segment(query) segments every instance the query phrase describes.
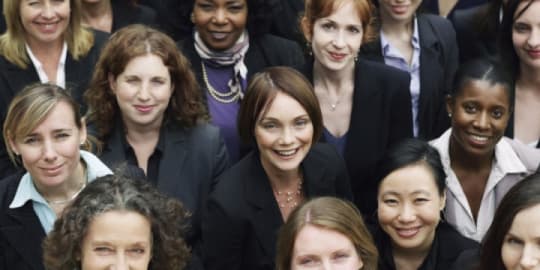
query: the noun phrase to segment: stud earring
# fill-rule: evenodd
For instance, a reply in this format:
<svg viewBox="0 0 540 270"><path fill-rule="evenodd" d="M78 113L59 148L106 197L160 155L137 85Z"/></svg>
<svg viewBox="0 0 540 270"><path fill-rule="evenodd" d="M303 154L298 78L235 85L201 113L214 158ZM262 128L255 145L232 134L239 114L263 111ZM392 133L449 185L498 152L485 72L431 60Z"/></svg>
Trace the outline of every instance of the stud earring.
<svg viewBox="0 0 540 270"><path fill-rule="evenodd" d="M312 46L311 42L307 41L306 44L306 50L308 55L311 56L313 55Z"/></svg>
<svg viewBox="0 0 540 270"><path fill-rule="evenodd" d="M448 117L451 118L452 117L452 113L448 113Z"/></svg>

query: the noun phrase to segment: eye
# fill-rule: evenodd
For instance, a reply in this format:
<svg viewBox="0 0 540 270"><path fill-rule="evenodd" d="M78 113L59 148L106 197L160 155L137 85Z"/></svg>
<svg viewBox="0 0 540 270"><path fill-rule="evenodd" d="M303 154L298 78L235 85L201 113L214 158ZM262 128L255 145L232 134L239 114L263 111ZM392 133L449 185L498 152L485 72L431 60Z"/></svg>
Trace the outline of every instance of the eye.
<svg viewBox="0 0 540 270"><path fill-rule="evenodd" d="M135 255L140 255L145 254L145 249L143 248L135 248L128 250L129 253Z"/></svg>
<svg viewBox="0 0 540 270"><path fill-rule="evenodd" d="M263 129L267 129L268 130L277 128L277 124L273 122L264 122L262 123L261 124L261 125Z"/></svg>
<svg viewBox="0 0 540 270"><path fill-rule="evenodd" d="M307 119L297 119L294 123L295 127L300 128L302 128L306 126L309 122L309 120Z"/></svg>
<svg viewBox="0 0 540 270"><path fill-rule="evenodd" d="M334 23L330 22L325 22L327 23L323 23L321 26L322 29L327 31L331 31L336 29L336 27Z"/></svg>
<svg viewBox="0 0 540 270"><path fill-rule="evenodd" d="M472 114L476 112L477 112L477 106L475 104L469 103L465 103L463 106L464 109L466 113Z"/></svg>
<svg viewBox="0 0 540 270"><path fill-rule="evenodd" d="M126 77L125 76L125 81L128 83L133 84L138 83L140 81L138 77L130 76Z"/></svg>
<svg viewBox="0 0 540 270"><path fill-rule="evenodd" d="M414 201L415 204L421 204L425 203L429 201L429 199L425 198L415 198Z"/></svg>
<svg viewBox="0 0 540 270"><path fill-rule="evenodd" d="M394 199L385 199L384 198L383 203L390 206L394 206L398 205L398 200Z"/></svg>
<svg viewBox="0 0 540 270"><path fill-rule="evenodd" d="M505 241L507 244L512 245L522 245L523 243L523 241L519 239L512 236L508 236Z"/></svg>
<svg viewBox="0 0 540 270"><path fill-rule="evenodd" d="M167 79L161 78L152 78L151 83L152 81L152 84L160 85L165 84L166 80Z"/></svg>
<svg viewBox="0 0 540 270"><path fill-rule="evenodd" d="M95 247L94 250L97 254L103 256L108 255L113 253L115 251L112 248L104 246L97 246L99 247Z"/></svg>
<svg viewBox="0 0 540 270"><path fill-rule="evenodd" d="M238 13L242 11L243 11L244 7L244 5L240 3L235 4L231 5L228 8L231 13Z"/></svg>
<svg viewBox="0 0 540 270"><path fill-rule="evenodd" d="M504 110L500 109L496 109L492 111L492 115L494 118L499 119L504 116Z"/></svg>
<svg viewBox="0 0 540 270"><path fill-rule="evenodd" d="M310 257L304 257L299 260L299 264L305 266L312 266L316 264L317 262L316 260Z"/></svg>
<svg viewBox="0 0 540 270"><path fill-rule="evenodd" d="M71 134L64 132L59 133L55 134L55 138L58 139L62 139L67 138L71 136Z"/></svg>
<svg viewBox="0 0 540 270"><path fill-rule="evenodd" d="M213 5L207 2L203 2L201 3L197 3L196 7L204 11L212 11L213 9Z"/></svg>
<svg viewBox="0 0 540 270"><path fill-rule="evenodd" d="M339 252L335 254L334 253L333 260L335 260L339 261L344 260L350 257L350 254L349 254L345 252Z"/></svg>
<svg viewBox="0 0 540 270"><path fill-rule="evenodd" d="M513 28L515 32L520 33L524 33L529 31L530 29L531 28L527 25L522 23L515 23Z"/></svg>
<svg viewBox="0 0 540 270"><path fill-rule="evenodd" d="M38 143L39 141L39 139L37 137L33 136L29 137L26 137L23 141L24 144L33 145Z"/></svg>
<svg viewBox="0 0 540 270"><path fill-rule="evenodd" d="M348 26L348 31L352 33L357 34L362 32L362 29L358 29L360 28L354 26L350 26L349 28Z"/></svg>

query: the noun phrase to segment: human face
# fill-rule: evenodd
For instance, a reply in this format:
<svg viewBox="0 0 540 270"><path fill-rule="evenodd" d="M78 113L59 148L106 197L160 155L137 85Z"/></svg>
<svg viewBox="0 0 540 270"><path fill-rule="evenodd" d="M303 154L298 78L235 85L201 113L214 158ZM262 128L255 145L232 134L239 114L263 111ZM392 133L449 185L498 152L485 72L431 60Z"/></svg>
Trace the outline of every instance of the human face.
<svg viewBox="0 0 540 270"><path fill-rule="evenodd" d="M315 65L319 65L325 69L335 71L339 71L354 68L354 62L362 42L363 32L362 23L357 11L352 1L348 0L335 7L334 12L329 16L318 19L314 22L312 35L307 35L307 39L311 41L313 53L315 58Z"/></svg>
<svg viewBox="0 0 540 270"><path fill-rule="evenodd" d="M314 269L321 269L328 270L332 269L339 270L356 270L362 268L363 263L350 239L338 232L308 224L301 229L298 234L295 241L293 251L291 265L291 270ZM322 242L326 244L321 245Z"/></svg>
<svg viewBox="0 0 540 270"><path fill-rule="evenodd" d="M379 0L379 10L382 22L386 24L408 23L412 22L415 13L422 1L420 0Z"/></svg>
<svg viewBox="0 0 540 270"><path fill-rule="evenodd" d="M313 134L313 126L309 115L299 102L290 96L279 91L273 101L269 106L265 114L260 116L255 127L255 137L260 154L261 162L267 173L279 174L285 172L297 172L300 164L307 154L312 144Z"/></svg>
<svg viewBox="0 0 540 270"><path fill-rule="evenodd" d="M70 20L70 0L21 0L20 5L20 12L21 20L25 33L26 42L31 46L40 46L44 44L49 44L56 43L61 44Z"/></svg>
<svg viewBox="0 0 540 270"><path fill-rule="evenodd" d="M192 16L192 21L202 40L210 49L218 51L227 50L233 46L244 31L246 26L246 22L248 14L248 9L246 0L195 0Z"/></svg>
<svg viewBox="0 0 540 270"><path fill-rule="evenodd" d="M88 226L88 230L82 241L81 248L81 270L105 270L114 269L147 270L151 259L152 247L151 225L147 218L136 212L112 210L94 217Z"/></svg>
<svg viewBox="0 0 540 270"><path fill-rule="evenodd" d="M505 237L501 250L501 257L506 269L510 270L533 269L540 269L540 227L536 225L540 223L540 205L536 205L520 211L514 218L512 225Z"/></svg>
<svg viewBox="0 0 540 270"><path fill-rule="evenodd" d="M521 16L515 19L512 30L512 39L515 51L519 58L521 68L529 68L535 70L540 70L540 1L533 1L533 2L529 7ZM517 8L516 13L521 11L525 6L529 4L529 1L522 1Z"/></svg>
<svg viewBox="0 0 540 270"><path fill-rule="evenodd" d="M116 97L125 124L127 128L158 128L161 126L165 111L167 109L173 90L169 70L164 64L161 58L153 54L148 54L136 57L129 61L123 72L115 78L109 75L110 86Z"/></svg>
<svg viewBox="0 0 540 270"><path fill-rule="evenodd" d="M82 172L82 166L80 160L79 146L86 140L86 130L83 123L81 130L78 128L73 117L73 108L65 102L58 102L41 123L29 134L22 138L18 138L14 141L10 140L11 146L15 153L18 153L21 157L24 168L29 172L35 184L39 190L54 188L66 185L73 178L77 171Z"/></svg>
<svg viewBox="0 0 540 270"><path fill-rule="evenodd" d="M470 80L456 97L447 99L447 108L451 116L452 133L450 141L451 146L468 154L479 157L487 156L491 156L496 145L503 135L509 119L510 109L508 92L503 84L491 84L487 81L479 80Z"/></svg>
<svg viewBox="0 0 540 270"><path fill-rule="evenodd" d="M439 193L434 177L430 170L426 167L427 165L419 164L421 165L413 165L398 169L386 176L381 182L378 195L378 215L379 223L382 228L390 237L395 247L401 249L405 249L411 251L425 251L430 248L434 237L436 228L440 220L440 211L444 208L445 202L445 195Z"/></svg>

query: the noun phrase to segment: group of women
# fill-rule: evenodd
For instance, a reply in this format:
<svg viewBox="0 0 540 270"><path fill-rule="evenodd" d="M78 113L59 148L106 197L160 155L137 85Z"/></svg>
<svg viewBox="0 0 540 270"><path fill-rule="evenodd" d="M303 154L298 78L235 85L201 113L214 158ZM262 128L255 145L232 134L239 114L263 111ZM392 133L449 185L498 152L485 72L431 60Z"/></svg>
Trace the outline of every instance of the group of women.
<svg viewBox="0 0 540 270"><path fill-rule="evenodd" d="M45 0L3 0L7 30L0 38L0 77L4 86L0 93L3 147L0 153L1 175L7 178L0 181L0 268L12 269L254 269L460 269L464 268L497 269L540 264L534 245L540 235L533 228L539 191L534 196L540 162L537 81L540 1L507 0L501 26L505 66L494 60L481 59L464 64L458 69L457 38L450 22L434 15L417 14L421 1L413 0L408 4L390 0L369 2L365 0L306 0L299 27L307 43L307 57L303 57L299 43L269 34L267 13L274 1L244 0L189 0L192 34L177 42L158 30L142 25L120 26L134 22L153 24L156 15L142 6L115 1ZM501 261L485 259L501 253ZM130 19L120 10L132 10ZM477 253L481 240L487 244Z"/></svg>

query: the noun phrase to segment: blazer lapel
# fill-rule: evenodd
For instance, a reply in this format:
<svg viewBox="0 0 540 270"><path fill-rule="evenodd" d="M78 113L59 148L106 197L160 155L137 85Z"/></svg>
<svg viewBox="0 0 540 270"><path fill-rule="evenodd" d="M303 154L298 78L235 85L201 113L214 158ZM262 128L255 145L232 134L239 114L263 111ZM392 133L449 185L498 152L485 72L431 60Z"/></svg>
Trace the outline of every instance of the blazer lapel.
<svg viewBox="0 0 540 270"><path fill-rule="evenodd" d="M268 178L264 171L259 159L258 152L252 152L250 156L252 164L250 171L245 179L245 188L244 192L248 203L252 208L252 223L257 225L253 227L256 235L268 258L272 260L275 256L275 248L279 227L284 223L276 201L275 200Z"/></svg>
<svg viewBox="0 0 540 270"><path fill-rule="evenodd" d="M103 151L104 152L100 155L100 159L105 163L112 169L120 165L126 161L125 153L124 153L121 136L124 136L124 133L121 121L117 120L115 127L113 131L109 136L106 147Z"/></svg>
<svg viewBox="0 0 540 270"><path fill-rule="evenodd" d="M15 209L9 209L7 215L11 216L18 224L15 224L11 226L7 226L0 228L1 232L4 236L17 251L26 262L31 265L32 269L39 270L43 269L42 262L42 254L41 241L36 242L36 239L45 239L45 233L37 217L33 211L31 203L28 203L21 208Z"/></svg>
<svg viewBox="0 0 540 270"><path fill-rule="evenodd" d="M7 91L11 92L11 97L13 97L25 87L29 84L36 82L40 82L38 74L35 68L31 62L28 65L26 69L22 69L19 67L14 65L6 60L6 64L8 65L7 72L7 79L10 89L2 89L2 91Z"/></svg>
<svg viewBox="0 0 540 270"><path fill-rule="evenodd" d="M192 180L190 179L186 179L182 175L184 161L187 153L186 150L189 146L185 145L186 135L183 130L172 130L168 128L165 128L161 131L166 133L163 134L165 148L159 167L159 178L157 184L158 190L168 193L176 192L182 184L183 180Z"/></svg>
<svg viewBox="0 0 540 270"><path fill-rule="evenodd" d="M376 39L368 43L362 45L360 49L361 58L368 60L384 63L384 58L382 52L381 42L379 37L376 38Z"/></svg>
<svg viewBox="0 0 540 270"><path fill-rule="evenodd" d="M315 159L309 154L302 163L302 167L304 175L304 183L305 195L306 199L322 196L328 196L331 194L335 194L336 192L333 186L334 179L329 179L326 170L326 166L322 163Z"/></svg>

